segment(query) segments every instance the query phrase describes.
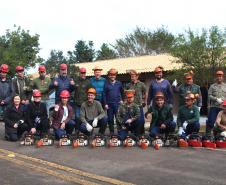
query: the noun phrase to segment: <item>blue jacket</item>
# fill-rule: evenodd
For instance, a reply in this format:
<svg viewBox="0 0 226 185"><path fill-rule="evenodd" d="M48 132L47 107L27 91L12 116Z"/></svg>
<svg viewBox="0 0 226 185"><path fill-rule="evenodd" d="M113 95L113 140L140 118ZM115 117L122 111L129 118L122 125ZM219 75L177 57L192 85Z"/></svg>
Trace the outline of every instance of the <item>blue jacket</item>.
<svg viewBox="0 0 226 185"><path fill-rule="evenodd" d="M12 83L10 79L8 79L4 80L6 81L2 81L1 77L0 79L0 100L5 100L3 101L7 104L9 104L11 100L14 93L13 94Z"/></svg>
<svg viewBox="0 0 226 185"><path fill-rule="evenodd" d="M99 77L101 78L97 80L95 77L91 77L93 78L90 78L90 80L92 87L94 87L96 90L96 98L94 98L102 103L103 101L103 97L104 87L106 79L102 77Z"/></svg>
<svg viewBox="0 0 226 185"><path fill-rule="evenodd" d="M122 83L116 80L116 82L114 84L112 83L108 80L105 82L104 91L103 97L104 105L113 103L114 104L120 104L118 103L122 100L123 90Z"/></svg>
<svg viewBox="0 0 226 185"><path fill-rule="evenodd" d="M60 76L58 77L53 79L49 86L49 88L50 90L55 88L56 92L55 102L57 103L60 102L60 95L61 91L65 90L69 90L67 91L72 92L74 90L74 86L70 84L70 82L71 78L62 76ZM55 79L58 83L58 86L55 87L54 84Z"/></svg>

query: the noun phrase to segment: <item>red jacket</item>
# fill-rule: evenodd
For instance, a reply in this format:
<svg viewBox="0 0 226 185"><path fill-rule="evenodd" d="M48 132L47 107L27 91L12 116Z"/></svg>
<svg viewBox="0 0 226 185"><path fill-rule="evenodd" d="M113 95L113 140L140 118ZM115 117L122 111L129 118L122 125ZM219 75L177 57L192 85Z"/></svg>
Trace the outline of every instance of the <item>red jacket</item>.
<svg viewBox="0 0 226 185"><path fill-rule="evenodd" d="M61 121L63 117L64 111L63 105L62 104L58 104L59 106L59 110L57 111L56 112L54 108L53 117L52 124L54 129L60 128L61 124ZM67 105L68 111L68 116L66 120L64 121L66 125L73 117L73 113L74 115L73 108L69 105Z"/></svg>

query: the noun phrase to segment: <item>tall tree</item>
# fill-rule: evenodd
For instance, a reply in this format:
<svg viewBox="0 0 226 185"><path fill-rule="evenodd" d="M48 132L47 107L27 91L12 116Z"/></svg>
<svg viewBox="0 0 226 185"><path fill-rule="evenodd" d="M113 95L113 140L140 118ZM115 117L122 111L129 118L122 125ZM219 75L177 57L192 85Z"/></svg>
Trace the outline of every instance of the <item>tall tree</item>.
<svg viewBox="0 0 226 185"><path fill-rule="evenodd" d="M100 50L97 51L97 55L96 60L102 60L113 59L117 57L117 55L115 51L108 46L108 44L104 43L103 43L100 49Z"/></svg>
<svg viewBox="0 0 226 185"><path fill-rule="evenodd" d="M46 60L45 64L47 69L47 71L51 76L52 77L59 72L59 66L61 63L65 63L68 64L68 62L66 58L65 56L64 58L63 51L57 50L59 51L55 50L52 50L50 53L50 57Z"/></svg>
<svg viewBox="0 0 226 185"><path fill-rule="evenodd" d="M86 44L86 42L82 40L78 40L75 45L75 47L73 51L68 51L69 60L74 63L83 62L92 62L94 60L95 56L95 50L93 49L94 45L93 41L88 41L88 44Z"/></svg>
<svg viewBox="0 0 226 185"><path fill-rule="evenodd" d="M14 75L15 73L15 67L18 65L24 66L26 68L33 67L37 63L41 62L42 60L38 55L40 49L39 46L39 35L35 34L36 35L30 35L29 30L26 31L15 25L14 26L15 30L11 31L12 30L7 30L5 35L0 36L0 64L5 63L9 65L10 69L10 75Z"/></svg>
<svg viewBox="0 0 226 185"><path fill-rule="evenodd" d="M226 58L225 59L226 54L224 46L226 42L226 34L217 27L213 26L208 30L203 29L201 33L202 34L196 33L189 29L185 34L181 34L177 37L174 45L171 50L171 54L177 58L176 62L183 64L183 69L190 69L194 70L196 78L197 83L201 84L212 83L214 76L213 76L216 68L220 68L225 66Z"/></svg>
<svg viewBox="0 0 226 185"><path fill-rule="evenodd" d="M174 42L174 37L171 33L170 34L166 28L162 27L154 31L148 31L140 29L142 28L137 27L134 32L125 36L125 38L120 39L116 40L115 48L117 51L119 56L122 57L128 57L135 56L148 55L164 53L169 52L170 49Z"/></svg>

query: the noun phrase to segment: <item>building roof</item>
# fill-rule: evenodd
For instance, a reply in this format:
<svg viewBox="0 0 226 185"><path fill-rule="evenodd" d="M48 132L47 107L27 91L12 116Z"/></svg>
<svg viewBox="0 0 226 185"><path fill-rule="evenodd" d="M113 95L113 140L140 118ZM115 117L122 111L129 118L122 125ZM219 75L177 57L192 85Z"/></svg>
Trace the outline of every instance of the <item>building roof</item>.
<svg viewBox="0 0 226 185"><path fill-rule="evenodd" d="M139 73L153 72L155 68L156 67L160 65L164 68L164 71L169 71L174 69L178 69L182 66L181 65L173 62L177 59L169 55L161 55L151 56L147 55L149 56L144 56L125 58L106 60L91 62L75 64L75 66L80 67L78 68L85 67L87 71L87 76L91 76L93 75L93 71L92 69L96 66L100 66L103 70L102 74L105 75L110 68L114 68L118 70L118 74L123 74L127 73L132 69L134 69Z"/></svg>

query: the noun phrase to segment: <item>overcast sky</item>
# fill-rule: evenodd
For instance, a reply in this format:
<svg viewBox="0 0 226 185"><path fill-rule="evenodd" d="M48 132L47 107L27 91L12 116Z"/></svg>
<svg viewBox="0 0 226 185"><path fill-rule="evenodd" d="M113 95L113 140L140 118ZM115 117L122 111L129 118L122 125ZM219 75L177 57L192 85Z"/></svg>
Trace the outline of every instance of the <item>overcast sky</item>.
<svg viewBox="0 0 226 185"><path fill-rule="evenodd" d="M20 26L26 30L30 30L31 35L36 33L40 35L40 48L41 46L40 56L47 59L52 49L63 50L65 54L69 50L73 50L76 41L82 39L86 41L90 40L94 41L95 47L97 50L103 42L114 44L115 40L123 37L127 34L132 32L137 26L152 30L162 26L163 25L167 27L170 32L177 33L182 32L189 27L194 30L198 30L204 27L208 28L215 24L221 28L226 27L226 0L161 0L75 0L3 0L0 5L0 35L5 34L6 29L12 29L14 24Z"/></svg>

